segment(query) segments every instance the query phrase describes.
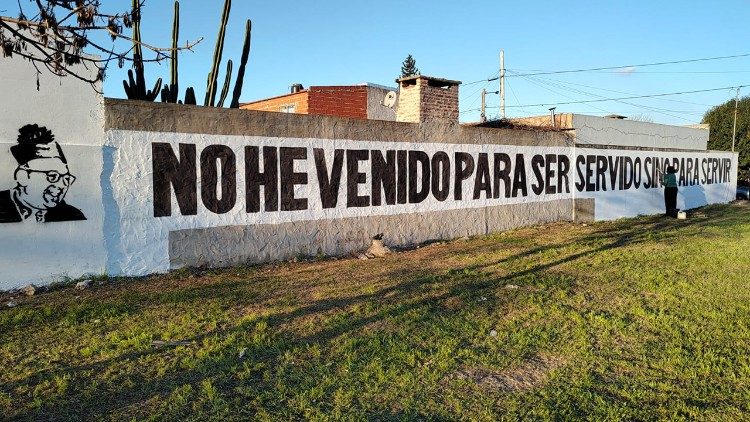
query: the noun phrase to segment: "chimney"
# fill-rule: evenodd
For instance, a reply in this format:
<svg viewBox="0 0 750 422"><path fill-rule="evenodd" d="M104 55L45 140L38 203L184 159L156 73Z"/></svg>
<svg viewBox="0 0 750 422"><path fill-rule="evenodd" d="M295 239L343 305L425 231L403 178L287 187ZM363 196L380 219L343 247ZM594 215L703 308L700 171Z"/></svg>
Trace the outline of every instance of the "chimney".
<svg viewBox="0 0 750 422"><path fill-rule="evenodd" d="M304 88L305 87L301 84L297 83L290 85L290 93L295 94L293 93L297 93L303 90Z"/></svg>
<svg viewBox="0 0 750 422"><path fill-rule="evenodd" d="M436 122L458 124L459 113L458 102L458 86L462 82L420 75L399 78L395 81L399 84L399 97L396 120L400 122L422 123L427 122Z"/></svg>

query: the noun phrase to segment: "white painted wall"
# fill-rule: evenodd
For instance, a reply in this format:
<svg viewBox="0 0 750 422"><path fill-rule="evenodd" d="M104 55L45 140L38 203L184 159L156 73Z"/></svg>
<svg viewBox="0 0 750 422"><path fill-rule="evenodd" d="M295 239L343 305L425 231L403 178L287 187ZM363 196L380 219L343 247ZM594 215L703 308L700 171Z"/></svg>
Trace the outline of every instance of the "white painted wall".
<svg viewBox="0 0 750 422"><path fill-rule="evenodd" d="M610 154L614 156L625 155L634 159L638 157L642 162L648 157L679 159L691 158L699 161L706 157L732 159L731 181L727 183L701 184L678 187L677 208L686 210L710 204L731 202L735 199L737 179L737 155L730 152L657 152L591 149L584 148L575 148L575 156ZM664 189L660 187L647 189L642 186L638 188L633 187L625 191L611 189L610 176L607 171L606 180L609 185L607 190L602 190L595 192L575 192L575 198L595 198L595 217L596 221L665 213L664 200Z"/></svg>
<svg viewBox="0 0 750 422"><path fill-rule="evenodd" d="M474 177L463 182L462 201L453 200L453 186L449 198L441 202L430 196L422 202L415 204L382 205L359 208L346 208L347 179L345 158L336 208L323 209L320 199L320 189L313 160L313 148L324 148L326 155L326 162L330 169L335 149L421 150L431 155L437 151L445 151L452 159L455 151L470 152L475 158L479 152L505 152L513 157L518 153L526 154L526 176L533 177L530 162L532 153L547 154L567 154L571 149L562 147L528 147L497 145L469 145L430 143L381 142L367 142L348 140L249 137L220 135L143 132L114 130L108 132L107 144L114 149L114 167L111 177L114 197L120 217L118 226L107 230L107 236L120 236L111 240L118 246L110 252L119 257L117 267L110 268L132 276L169 271L168 240L170 231L197 228L267 224L373 215L389 215L469 208L570 198L571 194L546 194L515 198L485 199L472 200ZM181 216L173 192L171 217L153 217L153 175L151 157L152 142L168 142L177 152L179 143L196 144L198 156L205 146L215 144L230 146L237 158L237 202L232 210L224 214L213 214L201 204L200 194L201 186L198 180L198 214L193 216ZM308 210L247 213L245 207L244 149L245 145L262 146L302 147L307 149L307 160L295 162L295 171L308 174L308 185L297 187L295 197L309 199ZM370 195L370 161L361 161L360 171L367 174L367 182L359 186L360 195Z"/></svg>
<svg viewBox="0 0 750 422"><path fill-rule="evenodd" d="M680 189L677 206L684 209L735 199L737 155L729 153L703 151L708 131L607 119L593 120L578 115L577 135L579 143L586 140L593 144L650 146L699 150L692 153L653 152L627 150L434 143L376 142L346 140L256 137L126 131L115 130L104 133L103 100L90 87L76 80L43 74L37 92L35 68L24 60L0 59L0 105L0 192L15 187L13 175L17 165L10 152L21 126L36 123L52 130L68 159L70 172L78 178L64 199L85 214L86 221L0 223L0 289L16 288L31 282L39 284L104 272L114 275L139 275L170 270L169 237L171 231L184 229L278 223L374 215L415 214L435 211L576 198L596 199L595 219L600 220L663 212L663 188L632 188L625 191L577 192L576 156L588 154L637 157L704 158L728 158L732 159L731 180L719 184L687 186ZM431 195L422 202L352 208L346 206L347 175L344 165L336 208L322 209L312 148L324 149L329 170L335 149L398 150L420 150L430 155L443 150L453 160L455 152L468 152L476 161L480 153L504 153L512 157L522 153L529 192L528 196L472 199L476 170L463 184L463 200L453 200L453 186L448 200L439 201ZM171 217L155 217L153 207L153 179L152 146L154 142L167 143L177 150L180 143L195 144L198 155L209 144L227 145L237 157L237 203L225 214L213 214L201 204L198 178L198 214L193 216L181 216L173 195ZM295 197L306 197L310 203L306 210L249 213L245 210L244 167L244 146L304 147L308 159L295 162L295 172L307 173L309 184L295 187ZM535 178L531 162L533 155L564 155L570 158L569 192L532 194L531 185ZM370 161L363 161L359 170L369 176ZM370 194L369 182L358 187L359 194ZM450 184L455 181L452 166Z"/></svg>
<svg viewBox="0 0 750 422"><path fill-rule="evenodd" d="M47 73L40 75L40 89L36 90L36 71L30 63L20 58L0 58L0 125L0 192L14 187L13 174L18 164L10 153L10 147L16 144L19 128L27 124L38 124L52 130L68 161L70 170L77 178L65 198L66 202L80 209L87 216L85 221L45 223L4 223L0 225L0 289L10 289L30 283L49 283L65 277L77 277L91 273L98 274L104 272L106 259L102 229L104 218L101 190L102 148L104 137L103 98L90 87L70 77L61 78Z"/></svg>
<svg viewBox="0 0 750 422"><path fill-rule="evenodd" d="M572 114L572 126L575 130L576 143L580 145L587 145L629 146L638 147L701 150L706 150L709 136L709 130L652 123L577 114Z"/></svg>
<svg viewBox="0 0 750 422"><path fill-rule="evenodd" d="M690 153L650 152L626 150L462 144L384 142L368 142L347 140L279 138L145 132L115 130L108 132L107 144L112 150L113 169L110 177L116 208L111 211L118 215L111 227L105 226L111 259L116 265L107 268L110 272L139 275L170 270L169 233L176 230L228 226L236 226L343 218L373 215L389 215L482 207L573 198L595 198L595 219L600 220L664 212L663 188L632 187L627 190L588 192L577 191L575 184L578 179L575 163L578 156L587 154L636 157L683 158L690 157L699 160L708 157L733 159L730 182L680 188L678 207L686 209L713 203L724 203L733 200L736 183L736 157L730 153L700 152ZM471 199L477 171L463 183L463 200L455 201L453 187L448 199L442 202L430 196L421 203L372 206L361 208L347 208L346 203L346 161L343 170L336 208L323 209L320 200L320 189L313 160L313 148L324 148L329 171L335 149L400 150L420 150L431 156L438 151L445 151L451 159L452 166L455 152L471 153L477 163L479 153L487 153L490 158L499 151L512 157L523 153L528 191L528 196ZM231 210L223 214L214 214L203 206L200 199L201 183L198 179L198 213L192 216L181 216L175 197L172 192L172 217L154 217L151 147L153 142L168 143L176 153L180 143L196 145L197 157L207 145L227 145L236 157L236 202ZM245 209L244 149L246 145L259 146L301 147L307 149L307 159L295 162L295 171L307 174L309 184L295 188L295 198L308 198L309 206L306 210L248 213ZM536 181L531 162L533 155L560 154L570 158L569 187L561 193L535 195L530 186ZM370 195L370 162L364 160L359 170L367 175L366 182L358 188L361 195ZM455 182L454 167L451 167L451 184Z"/></svg>

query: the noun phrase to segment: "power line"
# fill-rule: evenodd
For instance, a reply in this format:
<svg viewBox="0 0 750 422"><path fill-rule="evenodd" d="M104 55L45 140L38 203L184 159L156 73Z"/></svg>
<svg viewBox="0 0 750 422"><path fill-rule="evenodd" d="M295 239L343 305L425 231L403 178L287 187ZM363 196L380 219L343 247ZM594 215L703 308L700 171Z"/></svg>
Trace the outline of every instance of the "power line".
<svg viewBox="0 0 750 422"><path fill-rule="evenodd" d="M509 82L507 85L511 92L517 104L520 106L521 104L513 89L512 85ZM521 106L521 111L525 113L527 111L522 107Z"/></svg>
<svg viewBox="0 0 750 422"><path fill-rule="evenodd" d="M667 74L665 75L674 74L731 74L750 73L750 70L725 70L723 71L638 71L637 74ZM535 72L549 72L544 70L530 69L529 70L515 69L516 76L528 75L529 76L544 74L542 73L532 73ZM628 68L624 68L615 68L620 70L610 71L599 71L591 70L592 73L609 74L625 74L629 72L621 70ZM505 69L509 72L512 70ZM528 72L530 73L523 73Z"/></svg>
<svg viewBox="0 0 750 422"><path fill-rule="evenodd" d="M489 82L493 80L497 80L497 78L489 78L487 79L483 79L475 81L463 83L460 85L465 86L466 86L484 82Z"/></svg>
<svg viewBox="0 0 750 422"><path fill-rule="evenodd" d="M486 88L489 83L490 82L486 82L484 86L480 86L474 93L468 96L467 100L472 98L473 96L474 100L469 104L469 108L470 107L474 106L481 97L482 96L474 96L480 93L482 89Z"/></svg>
<svg viewBox="0 0 750 422"><path fill-rule="evenodd" d="M546 82L540 81L541 78L527 77L523 77L528 81L549 91L557 95L559 95L572 100L575 100L575 98L569 96L553 90L543 85L544 84L555 86L559 88L566 89L570 91L578 91L573 89L564 87L557 84ZM598 107L589 105L589 107L602 111L606 112L608 111ZM591 95L593 94L587 93L583 93L586 95ZM597 96L596 94L592 96ZM600 98L604 97L598 96Z"/></svg>
<svg viewBox="0 0 750 422"><path fill-rule="evenodd" d="M535 79L551 81L566 85L573 85L596 90L628 95L638 95L631 92L622 91L609 89L566 81L563 81L558 79L546 78L541 78L539 77ZM664 98L660 98L657 100L664 101L672 102L695 105L706 107L711 107L712 105L708 104L698 103L680 100ZM604 96L594 95L596 94L590 94L601 98L605 98ZM584 90L580 92L586 93Z"/></svg>
<svg viewBox="0 0 750 422"><path fill-rule="evenodd" d="M566 82L556 83L551 81L551 79L539 77L524 77L529 81L533 83L537 80L543 83L547 84L569 91L602 99L606 99L605 96L562 85ZM676 111L665 109L663 109L651 106L648 106L620 100L612 100L627 105L643 109L690 122L694 121L683 117L668 113ZM589 105L589 107L593 107L603 111L602 109ZM629 93L625 93L623 94L636 95ZM566 96L564 97L571 98Z"/></svg>
<svg viewBox="0 0 750 422"><path fill-rule="evenodd" d="M736 88L732 87L658 94L644 95L635 95L617 98L606 98L600 95L572 89L553 83L552 85L560 88L578 92L587 95L595 96L600 98L593 100L582 100L554 103L531 104L523 105L516 99L517 105L507 106L511 108L538 107L552 105L585 104L599 102L615 101L667 115L664 111L672 111L643 105L627 103L622 100L649 98L654 98L695 93L717 91ZM534 83L529 76L600 71L652 66L729 59L733 58L748 57L750 53L692 59L649 63L630 65L554 71L532 71L532 73L521 73L516 71L508 70L509 76L524 77ZM488 83L499 79L499 71L492 76L486 79L463 83L464 86L483 83L485 88ZM640 72L644 73L745 73L749 71L718 71L692 72L686 71L664 72ZM480 88L467 97L471 98L482 89ZM580 84L573 84L594 89L601 89ZM462 111L461 114L478 110L476 109ZM678 102L678 100L663 99L667 101L673 101ZM539 79L538 82L549 83ZM618 91L602 89L607 91L616 92ZM566 82L557 80L564 85Z"/></svg>
<svg viewBox="0 0 750 422"><path fill-rule="evenodd" d="M651 63L603 67L583 69L578 69L554 71L539 72L522 74L524 73L518 73L509 76L531 76L555 74L574 73L595 71L610 70L639 67L656 66L672 64L688 63L706 61L718 60L734 58L746 57L750 56L750 53L745 53L742 54L693 59Z"/></svg>
<svg viewBox="0 0 750 422"><path fill-rule="evenodd" d="M644 105L636 104L631 102L619 100L613 100L616 102L634 107L643 109L690 122L694 121L683 117L668 113L668 112L672 110L660 109L653 107ZM602 95L592 93L578 89L565 86L560 84L556 84L551 82L543 82L548 83L563 89L582 94L591 96L602 99L606 99L606 97ZM537 77L526 77L525 79L531 80L538 79L544 81L545 78ZM590 107L594 106L588 105ZM598 108L596 109L603 110Z"/></svg>
<svg viewBox="0 0 750 422"><path fill-rule="evenodd" d="M499 71L496 72L491 76L485 79L476 80L476 81L462 83L461 85L466 86L484 82L490 82L496 80L498 80L499 76Z"/></svg>
<svg viewBox="0 0 750 422"><path fill-rule="evenodd" d="M731 71L640 71L636 73L641 74L727 74L746 73L750 73L750 71L736 70ZM621 71L615 71L613 72L598 72L601 73L625 73Z"/></svg>
<svg viewBox="0 0 750 422"><path fill-rule="evenodd" d="M545 103L510 106L507 107L541 107L551 105L557 105L580 104L599 102L628 100L631 99L648 98L665 97L663 96L679 95L726 90L747 87L750 85L741 85L739 86L727 87L708 89L688 91L655 94L623 97L617 98L607 98L592 100L585 100L565 102L553 102Z"/></svg>
<svg viewBox="0 0 750 422"><path fill-rule="evenodd" d="M564 113L577 114L598 114L607 115L612 114L625 115L629 113L633 113L633 110L617 109L610 111L605 112L603 111L577 110L569 110L565 109ZM696 114L703 114L703 111L677 110L669 110L675 113ZM497 108L495 107L488 107L489 108Z"/></svg>

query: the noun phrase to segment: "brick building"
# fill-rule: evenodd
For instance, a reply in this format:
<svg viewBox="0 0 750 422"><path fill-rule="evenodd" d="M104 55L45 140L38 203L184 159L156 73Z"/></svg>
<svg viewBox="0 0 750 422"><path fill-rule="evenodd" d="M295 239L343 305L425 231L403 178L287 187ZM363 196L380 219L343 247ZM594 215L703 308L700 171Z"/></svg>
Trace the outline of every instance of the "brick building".
<svg viewBox="0 0 750 422"><path fill-rule="evenodd" d="M293 85L290 93L283 95L241 104L240 108L244 109L266 111L321 115L328 115L364 119L385 120L396 121L396 112L395 105L390 107L384 104L384 100L387 94L395 89L373 84L365 83L365 84L342 86L312 86L306 89L299 85Z"/></svg>
<svg viewBox="0 0 750 422"><path fill-rule="evenodd" d="M459 117L459 104L458 87L462 82L451 80L420 75L400 78L395 81L399 83L399 100L397 112L397 121L403 122L418 123L430 121L438 121L452 123L458 123Z"/></svg>

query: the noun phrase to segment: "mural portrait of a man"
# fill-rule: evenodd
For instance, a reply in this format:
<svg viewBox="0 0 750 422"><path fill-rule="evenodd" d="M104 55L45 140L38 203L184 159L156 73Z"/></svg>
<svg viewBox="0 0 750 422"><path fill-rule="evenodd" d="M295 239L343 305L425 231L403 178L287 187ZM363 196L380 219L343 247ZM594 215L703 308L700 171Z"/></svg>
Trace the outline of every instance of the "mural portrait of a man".
<svg viewBox="0 0 750 422"><path fill-rule="evenodd" d="M0 191L0 223L27 222L52 222L86 220L84 214L77 208L66 203L64 199L76 178L70 173L66 158L61 147L55 140L52 132L45 127L33 124L20 127L16 145L10 146L10 151L18 164L14 173L15 186L8 190Z"/></svg>

